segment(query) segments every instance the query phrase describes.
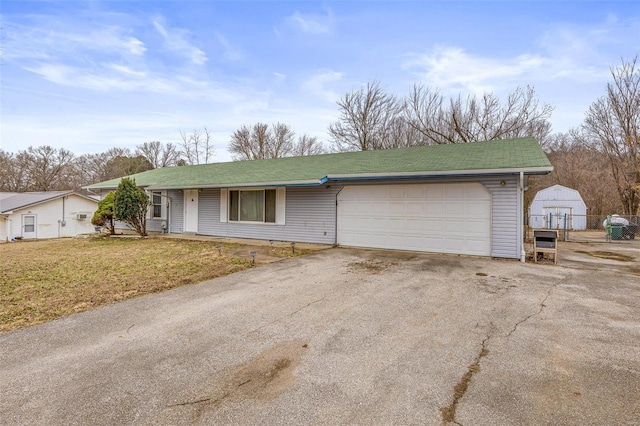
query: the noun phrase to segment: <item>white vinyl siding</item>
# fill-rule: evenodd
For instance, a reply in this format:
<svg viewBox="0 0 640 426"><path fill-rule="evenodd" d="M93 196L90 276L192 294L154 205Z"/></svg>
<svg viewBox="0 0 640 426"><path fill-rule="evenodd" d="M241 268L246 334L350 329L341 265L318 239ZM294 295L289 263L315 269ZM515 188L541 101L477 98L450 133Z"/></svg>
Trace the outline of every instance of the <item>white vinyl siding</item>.
<svg viewBox="0 0 640 426"><path fill-rule="evenodd" d="M206 189L201 192L200 197L199 234L228 237L265 239L266 240L306 242L329 244L335 244L335 195L341 187L337 186L328 188L323 186L308 188L279 188L276 192L276 224L231 222L221 222L221 194L224 190Z"/></svg>
<svg viewBox="0 0 640 426"><path fill-rule="evenodd" d="M170 225L169 225L171 233L182 233L184 224L184 199L182 190L169 190L167 194L169 198L171 208L169 214Z"/></svg>

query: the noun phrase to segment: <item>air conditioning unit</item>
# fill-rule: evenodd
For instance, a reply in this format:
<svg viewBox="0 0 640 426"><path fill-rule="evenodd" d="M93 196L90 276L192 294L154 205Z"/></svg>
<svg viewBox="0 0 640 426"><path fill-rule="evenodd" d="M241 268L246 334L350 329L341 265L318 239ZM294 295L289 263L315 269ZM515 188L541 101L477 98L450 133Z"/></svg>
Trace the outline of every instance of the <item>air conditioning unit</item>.
<svg viewBox="0 0 640 426"><path fill-rule="evenodd" d="M83 220L87 218L87 214L78 214L77 217L78 220Z"/></svg>

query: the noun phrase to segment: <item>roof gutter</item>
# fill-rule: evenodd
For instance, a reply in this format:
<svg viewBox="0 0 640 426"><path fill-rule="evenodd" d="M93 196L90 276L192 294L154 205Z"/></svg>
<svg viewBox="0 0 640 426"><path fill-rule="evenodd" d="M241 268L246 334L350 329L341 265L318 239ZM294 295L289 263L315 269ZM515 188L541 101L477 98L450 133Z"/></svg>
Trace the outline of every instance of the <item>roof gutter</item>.
<svg viewBox="0 0 640 426"><path fill-rule="evenodd" d="M146 189L151 190L157 190L164 189L168 190L177 189L175 190L184 189L209 189L232 188L272 187L283 186L291 187L294 186L317 186L326 182L326 178L307 180L295 181L273 181L267 182L235 183L225 183L209 185L200 185L196 184L192 185L166 186L154 185L152 184L147 186Z"/></svg>
<svg viewBox="0 0 640 426"><path fill-rule="evenodd" d="M552 165L547 167L516 168L510 169L477 169L448 171L418 172L408 172L400 174L394 173L373 173L365 175L359 174L348 174L328 175L323 179L332 181L339 180L381 179L384 178L411 178L457 176L497 175L512 174L547 174L554 170Z"/></svg>

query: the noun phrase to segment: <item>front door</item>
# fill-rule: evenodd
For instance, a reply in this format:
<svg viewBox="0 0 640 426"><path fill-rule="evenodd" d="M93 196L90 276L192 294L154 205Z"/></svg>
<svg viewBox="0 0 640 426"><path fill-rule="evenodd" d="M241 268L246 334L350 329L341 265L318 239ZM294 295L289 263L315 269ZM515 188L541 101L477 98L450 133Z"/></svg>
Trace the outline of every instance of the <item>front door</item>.
<svg viewBox="0 0 640 426"><path fill-rule="evenodd" d="M198 190L184 190L184 232L194 232L194 233L198 231Z"/></svg>
<svg viewBox="0 0 640 426"><path fill-rule="evenodd" d="M22 237L26 239L31 239L36 238L36 215L22 215Z"/></svg>

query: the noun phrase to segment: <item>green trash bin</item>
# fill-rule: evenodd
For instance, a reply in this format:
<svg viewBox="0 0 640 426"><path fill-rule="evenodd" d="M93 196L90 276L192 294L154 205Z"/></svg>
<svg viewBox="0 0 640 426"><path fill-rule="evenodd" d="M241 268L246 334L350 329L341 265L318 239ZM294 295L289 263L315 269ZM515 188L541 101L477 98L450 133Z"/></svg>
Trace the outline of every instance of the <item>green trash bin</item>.
<svg viewBox="0 0 640 426"><path fill-rule="evenodd" d="M622 240L623 236L623 226L621 225L612 224L611 227L611 239L614 240Z"/></svg>

